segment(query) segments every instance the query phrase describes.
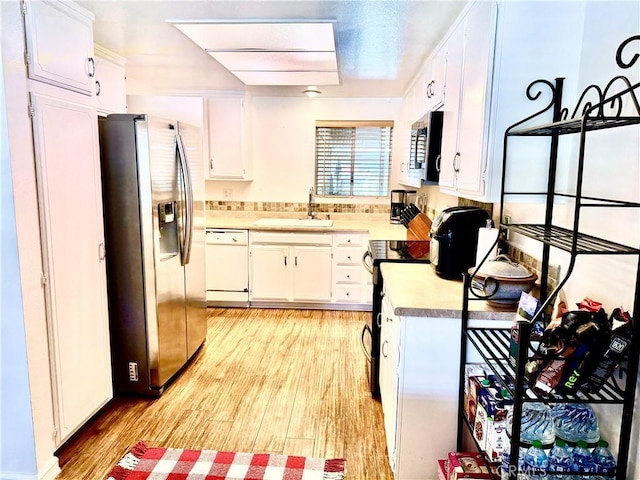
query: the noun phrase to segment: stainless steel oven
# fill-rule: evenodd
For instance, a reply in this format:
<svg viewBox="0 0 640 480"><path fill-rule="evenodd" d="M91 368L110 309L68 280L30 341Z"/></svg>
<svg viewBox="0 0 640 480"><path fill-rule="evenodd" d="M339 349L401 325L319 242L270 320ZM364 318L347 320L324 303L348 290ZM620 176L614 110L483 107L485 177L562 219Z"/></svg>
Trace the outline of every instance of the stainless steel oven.
<svg viewBox="0 0 640 480"><path fill-rule="evenodd" d="M369 378L370 390L374 398L380 398L379 383L380 332L381 328L381 315L383 284L383 278L379 268L382 262L429 262L429 241L370 240L368 249L362 260L364 267L371 273L373 286L372 312L371 316L363 327L361 335L361 344L366 357L370 365L369 372Z"/></svg>

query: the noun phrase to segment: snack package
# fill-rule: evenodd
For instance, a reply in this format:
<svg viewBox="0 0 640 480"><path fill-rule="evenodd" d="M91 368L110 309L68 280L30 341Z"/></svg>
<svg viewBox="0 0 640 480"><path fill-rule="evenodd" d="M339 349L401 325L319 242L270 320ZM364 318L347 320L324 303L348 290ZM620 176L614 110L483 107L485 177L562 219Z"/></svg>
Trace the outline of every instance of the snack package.
<svg viewBox="0 0 640 480"><path fill-rule="evenodd" d="M589 375L586 381L582 385L582 390L595 393L599 391L602 386L613 373L620 363L626 356L631 345L633 328L632 319L628 312L624 311L620 308L615 308L610 318L611 326L611 332L607 343L607 347L600 357L598 363Z"/></svg>
<svg viewBox="0 0 640 480"><path fill-rule="evenodd" d="M513 320L511 331L511 335L509 353L509 363L515 368L517 360L517 355L519 339L519 334L518 323L531 322L539 307L539 300L525 292L522 292L519 302L517 312Z"/></svg>
<svg viewBox="0 0 640 480"><path fill-rule="evenodd" d="M492 479L491 475L482 457L479 453L467 452L450 452L448 455L448 480L477 480Z"/></svg>
<svg viewBox="0 0 640 480"><path fill-rule="evenodd" d="M604 349L609 328L606 315L600 303L587 297L577 304L579 310L567 311L560 294L554 306L551 320L534 355L525 366L525 374L528 385L541 395L546 395L555 390L559 392L575 394L584 383L588 375L595 367Z"/></svg>
<svg viewBox="0 0 640 480"><path fill-rule="evenodd" d="M443 459L439 459L437 460L438 466L438 480L448 480L447 475L447 460Z"/></svg>

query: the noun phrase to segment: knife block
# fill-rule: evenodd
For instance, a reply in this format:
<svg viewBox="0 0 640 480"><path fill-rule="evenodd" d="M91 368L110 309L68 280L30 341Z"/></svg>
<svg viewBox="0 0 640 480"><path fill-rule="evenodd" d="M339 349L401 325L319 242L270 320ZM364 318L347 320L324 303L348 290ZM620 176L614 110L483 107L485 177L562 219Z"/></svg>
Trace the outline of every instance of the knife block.
<svg viewBox="0 0 640 480"><path fill-rule="evenodd" d="M407 228L407 240L417 240L426 241L430 240L431 221L424 213L420 213L409 222Z"/></svg>

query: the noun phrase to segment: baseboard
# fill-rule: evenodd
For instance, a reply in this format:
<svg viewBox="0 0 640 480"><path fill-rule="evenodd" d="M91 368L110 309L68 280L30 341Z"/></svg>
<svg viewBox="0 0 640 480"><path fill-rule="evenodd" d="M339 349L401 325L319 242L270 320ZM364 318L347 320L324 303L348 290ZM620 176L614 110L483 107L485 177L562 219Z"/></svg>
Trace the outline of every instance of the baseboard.
<svg viewBox="0 0 640 480"><path fill-rule="evenodd" d="M0 480L53 480L62 472L59 466L58 457L52 456L43 469L40 470L37 474L15 473L8 473L0 471Z"/></svg>
<svg viewBox="0 0 640 480"><path fill-rule="evenodd" d="M42 469L38 474L38 480L54 480L61 472L59 464L58 458L53 455L47 463L46 468Z"/></svg>

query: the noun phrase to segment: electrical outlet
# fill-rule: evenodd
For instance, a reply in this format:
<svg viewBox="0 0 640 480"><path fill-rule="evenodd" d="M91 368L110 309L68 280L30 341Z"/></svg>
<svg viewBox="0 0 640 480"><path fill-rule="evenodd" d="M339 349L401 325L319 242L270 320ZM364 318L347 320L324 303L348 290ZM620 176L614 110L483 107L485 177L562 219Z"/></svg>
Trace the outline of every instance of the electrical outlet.
<svg viewBox="0 0 640 480"><path fill-rule="evenodd" d="M138 367L137 363L133 362L129 362L128 366L129 368L129 381L135 382L139 381L139 376Z"/></svg>
<svg viewBox="0 0 640 480"><path fill-rule="evenodd" d="M502 220L502 224L507 225L511 224L511 216L509 215L504 215ZM510 237L510 234L508 228L505 233L505 241L509 241Z"/></svg>
<svg viewBox="0 0 640 480"><path fill-rule="evenodd" d="M228 201L232 200L233 196L233 190L231 189L223 189L223 199Z"/></svg>

